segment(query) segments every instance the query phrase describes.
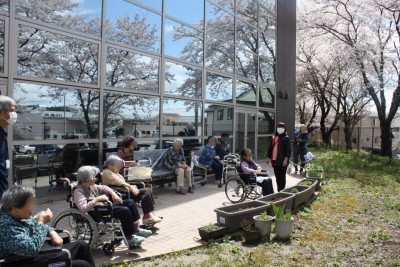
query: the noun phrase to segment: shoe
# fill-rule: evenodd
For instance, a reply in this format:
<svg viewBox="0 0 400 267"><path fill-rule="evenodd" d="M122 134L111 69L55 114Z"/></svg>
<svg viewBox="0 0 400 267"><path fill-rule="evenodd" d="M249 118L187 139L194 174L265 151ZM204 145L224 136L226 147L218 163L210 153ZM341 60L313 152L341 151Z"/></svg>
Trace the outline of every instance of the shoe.
<svg viewBox="0 0 400 267"><path fill-rule="evenodd" d="M220 182L218 185L218 188L222 188L222 184Z"/></svg>
<svg viewBox="0 0 400 267"><path fill-rule="evenodd" d="M178 190L177 188L176 193L178 194L183 195L187 194L181 189Z"/></svg>
<svg viewBox="0 0 400 267"><path fill-rule="evenodd" d="M141 245L141 244L145 239L146 238L137 235L133 235L131 239L130 240L126 240L126 244L129 248L132 247L136 247Z"/></svg>
<svg viewBox="0 0 400 267"><path fill-rule="evenodd" d="M154 217L147 218L143 218L142 220L143 224L151 224L160 223L162 220L163 219L157 216L152 216Z"/></svg>
<svg viewBox="0 0 400 267"><path fill-rule="evenodd" d="M149 237L152 233L152 231L150 230L145 229L141 228L139 228L139 232L136 232L135 235L146 238Z"/></svg>
<svg viewBox="0 0 400 267"><path fill-rule="evenodd" d="M194 192L194 191L193 187L188 187L188 193L189 193L193 194Z"/></svg>

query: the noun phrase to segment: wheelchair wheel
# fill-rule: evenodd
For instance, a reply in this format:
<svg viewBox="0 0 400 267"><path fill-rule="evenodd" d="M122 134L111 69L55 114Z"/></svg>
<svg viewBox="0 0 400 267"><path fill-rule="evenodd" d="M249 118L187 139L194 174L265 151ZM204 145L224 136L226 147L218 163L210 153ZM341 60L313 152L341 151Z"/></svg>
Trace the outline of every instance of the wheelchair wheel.
<svg viewBox="0 0 400 267"><path fill-rule="evenodd" d="M72 209L61 212L54 220L52 226L57 229L61 229L66 231L70 233L71 238L71 242L78 240L82 240L88 243L92 249L95 248L98 239L98 235L97 224L89 214L83 213L76 209Z"/></svg>
<svg viewBox="0 0 400 267"><path fill-rule="evenodd" d="M232 203L236 203L241 202L245 199L246 195L246 185L242 179L238 177L233 177L226 182L225 189L225 193L227 197Z"/></svg>
<svg viewBox="0 0 400 267"><path fill-rule="evenodd" d="M111 255L115 252L115 248L113 243L105 243L102 248L103 252L107 255Z"/></svg>

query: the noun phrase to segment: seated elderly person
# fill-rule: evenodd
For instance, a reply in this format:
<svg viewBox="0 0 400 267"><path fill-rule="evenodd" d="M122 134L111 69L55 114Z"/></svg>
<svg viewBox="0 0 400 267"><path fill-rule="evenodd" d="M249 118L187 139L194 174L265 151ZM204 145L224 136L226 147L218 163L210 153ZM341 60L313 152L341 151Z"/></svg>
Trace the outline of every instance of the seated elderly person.
<svg viewBox="0 0 400 267"><path fill-rule="evenodd" d="M89 166L81 166L77 172L77 178L78 182L73 191L73 200L78 209L83 212L87 212L92 211L95 205L100 205L104 202L108 202L110 198L106 195L110 195L113 201L112 208L113 217L120 220L124 234L128 243L127 247L140 245L144 240L144 239L152 234L151 231L140 228L139 222L140 216L136 204L132 199L124 200L124 201L110 188L108 186L95 184L95 178L100 171L95 167Z"/></svg>
<svg viewBox="0 0 400 267"><path fill-rule="evenodd" d="M107 159L105 163L108 169L104 170L102 173L102 183L105 185L110 185L123 187L129 190L129 192L133 194L134 198L133 199L138 202L141 201L141 206L143 210L143 223L158 223L162 221L162 219L154 215L154 201L150 188L143 188L139 189L134 185L127 183L123 176L120 174L120 170L124 167L124 161L119 157L115 155L110 155Z"/></svg>
<svg viewBox="0 0 400 267"><path fill-rule="evenodd" d="M210 168L211 167L215 174L215 183L218 184L218 188L221 188L223 183L222 179L223 165L220 161L220 157L216 154L215 146L216 140L214 136L209 136L207 139L207 143L204 148L201 155L200 160L200 162Z"/></svg>
<svg viewBox="0 0 400 267"><path fill-rule="evenodd" d="M184 189L184 177L187 181L188 185L188 193L194 193L194 188L192 184L191 169L186 163L186 161L182 147L183 145L183 139L178 138L173 141L173 146L168 149L165 153L166 153L163 159L163 164L164 168L171 171L175 171L177 175L177 182L176 193L183 195L185 195Z"/></svg>
<svg viewBox="0 0 400 267"><path fill-rule="evenodd" d="M262 187L262 193L264 196L270 194L274 193L274 191L271 178L264 176L261 175L262 171L262 169L260 165L255 162L252 158L252 151L249 149L244 149L241 153L241 161L240 165L242 172L250 177L248 178L255 178L257 185L258 185Z"/></svg>
<svg viewBox="0 0 400 267"><path fill-rule="evenodd" d="M66 244L63 244L63 239L50 226L46 225L52 218L53 214L49 209L40 212L34 217L31 216L36 206L35 192L33 188L29 186L19 185L14 185L5 192L2 197L2 206L0 212L0 258L4 258L12 255L19 256L36 256L33 262L40 263L44 263L49 260L54 259L64 259L66 256L63 251L57 254L46 254L38 255L39 251L43 248L51 246L61 247L66 249L70 252L72 261L72 266L78 267L79 266L86 267L95 266L89 246L85 241L78 241ZM46 242L46 238L49 238L51 245ZM15 262L9 264L15 266Z"/></svg>
<svg viewBox="0 0 400 267"><path fill-rule="evenodd" d="M126 165L128 167L133 167L137 166L137 162L135 162L134 157L134 150L137 145L137 144L134 137L132 136L127 136L123 139L122 144L122 148L117 151L117 156L124 160L124 161L128 161Z"/></svg>

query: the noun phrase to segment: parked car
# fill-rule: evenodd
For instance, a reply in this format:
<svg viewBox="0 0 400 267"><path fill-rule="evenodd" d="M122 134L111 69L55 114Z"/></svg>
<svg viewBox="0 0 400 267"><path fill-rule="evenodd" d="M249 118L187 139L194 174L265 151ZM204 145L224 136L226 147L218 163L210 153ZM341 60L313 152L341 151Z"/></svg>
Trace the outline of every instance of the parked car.
<svg viewBox="0 0 400 267"><path fill-rule="evenodd" d="M57 145L53 144L46 144L42 145L35 145L37 155L38 154L42 154L61 153L62 149L62 148Z"/></svg>
<svg viewBox="0 0 400 267"><path fill-rule="evenodd" d="M21 145L20 147L19 145L19 149L18 152L21 153L30 154L35 153L35 148L36 150L35 146L27 145Z"/></svg>

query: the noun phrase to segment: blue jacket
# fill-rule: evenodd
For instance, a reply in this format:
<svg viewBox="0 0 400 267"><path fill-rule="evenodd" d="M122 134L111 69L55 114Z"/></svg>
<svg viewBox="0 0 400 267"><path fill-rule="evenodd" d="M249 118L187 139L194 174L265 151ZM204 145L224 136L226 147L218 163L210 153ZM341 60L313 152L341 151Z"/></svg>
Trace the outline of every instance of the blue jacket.
<svg viewBox="0 0 400 267"><path fill-rule="evenodd" d="M43 224L38 224L36 219L32 218L24 220L19 220L15 219L2 210L0 208L0 258L2 258L13 255L22 256L32 256L37 255L45 241L46 238L50 232L54 229L47 225Z"/></svg>
<svg viewBox="0 0 400 267"><path fill-rule="evenodd" d="M210 167L216 156L216 152L214 148L212 148L210 144L207 144L204 148L201 155L200 161L201 163Z"/></svg>

